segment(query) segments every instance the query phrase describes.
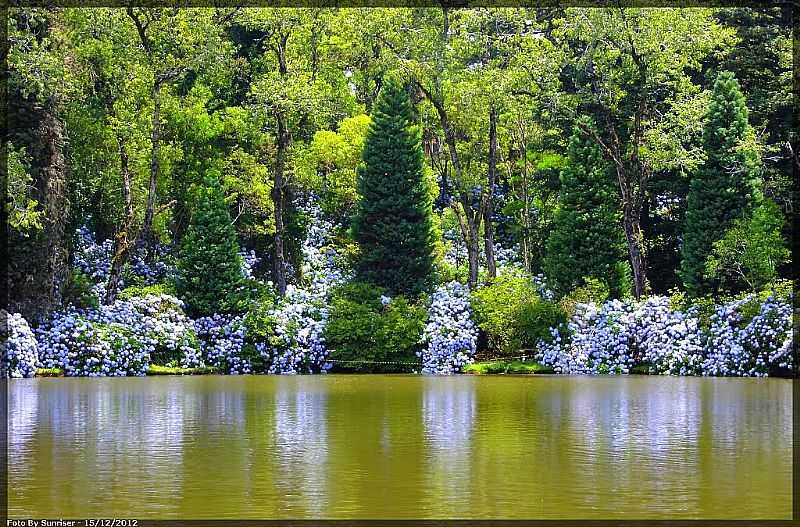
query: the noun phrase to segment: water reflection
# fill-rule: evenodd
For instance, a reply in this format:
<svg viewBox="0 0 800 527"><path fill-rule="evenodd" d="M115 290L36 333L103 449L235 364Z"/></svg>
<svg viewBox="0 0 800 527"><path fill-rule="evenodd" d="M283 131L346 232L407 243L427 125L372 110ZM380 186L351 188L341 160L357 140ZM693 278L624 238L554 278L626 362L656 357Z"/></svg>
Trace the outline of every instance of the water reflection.
<svg viewBox="0 0 800 527"><path fill-rule="evenodd" d="M290 517L293 511L302 510L312 517L324 517L327 505L327 483L325 469L328 460L327 407L326 391L298 389L293 379L289 379L281 384L275 396L275 406L274 421L275 431L274 442L277 461L277 484L285 493L285 509L281 512Z"/></svg>
<svg viewBox="0 0 800 527"><path fill-rule="evenodd" d="M432 500L430 505L437 509L436 516L452 516L462 513L469 500L466 492L471 476L471 467L470 460L473 428L476 415L475 380L471 378L455 377L444 379L432 377L426 377L425 381L422 411L427 457L429 462L427 491Z"/></svg>
<svg viewBox="0 0 800 527"><path fill-rule="evenodd" d="M8 446L9 452L15 452L28 453L24 444L34 438L38 419L38 391L34 383L23 382L8 382ZM20 458L16 460L24 464L25 458Z"/></svg>
<svg viewBox="0 0 800 527"><path fill-rule="evenodd" d="M82 517L102 514L146 518L680 518L786 518L791 512L791 382L773 379L625 378L593 377L524 378L426 377L416 376L234 377L211 376L203 378L159 379L22 379L9 383L9 504L11 517Z"/></svg>

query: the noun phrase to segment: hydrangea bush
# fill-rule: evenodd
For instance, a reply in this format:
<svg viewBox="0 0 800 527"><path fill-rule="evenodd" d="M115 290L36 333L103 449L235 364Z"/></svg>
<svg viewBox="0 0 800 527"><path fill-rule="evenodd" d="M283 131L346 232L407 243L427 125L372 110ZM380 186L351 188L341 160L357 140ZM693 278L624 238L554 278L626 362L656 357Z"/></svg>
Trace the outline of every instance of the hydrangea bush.
<svg viewBox="0 0 800 527"><path fill-rule="evenodd" d="M742 308L753 298L747 297L741 300L718 306L711 318L711 326L703 368L703 375L732 376L767 376L771 367L792 368L792 314L791 305L770 297L761 305L757 314L742 327L743 317Z"/></svg>
<svg viewBox="0 0 800 527"><path fill-rule="evenodd" d="M113 252L113 241L109 239L98 242L93 232L85 225L76 230L74 246L72 257L72 265L74 269L90 279L94 284L91 289L91 294L99 299L105 296L106 286L110 275ZM153 248L151 256L147 258L143 249L137 249L132 252L122 274L122 278L119 285L120 289L134 284L147 286L157 284L173 278L175 274L175 267L171 261L171 248L162 244L156 244Z"/></svg>
<svg viewBox="0 0 800 527"><path fill-rule="evenodd" d="M259 264L261 260L256 254L254 250L246 251L242 249L239 253L242 261L242 274L247 279L255 279L254 270Z"/></svg>
<svg viewBox="0 0 800 527"><path fill-rule="evenodd" d="M668 298L659 296L648 299L635 311L635 344L641 354L637 358L649 365L649 372L655 374L684 375L695 375L702 371L702 357L704 346L704 336L696 311L693 307L687 312L672 309Z"/></svg>
<svg viewBox="0 0 800 527"><path fill-rule="evenodd" d="M301 249L303 259L302 268L303 283L299 285L288 285L285 296L270 314L274 324L275 338L268 342L256 342L256 348L267 365L268 373L286 374L309 373L324 373L333 366L328 361L328 351L325 345L324 333L328 317L327 305L332 288L351 279L351 273L345 268L344 261L330 245L336 225L324 218L321 210L312 197L297 203L297 208L310 219Z"/></svg>
<svg viewBox="0 0 800 527"><path fill-rule="evenodd" d="M79 309L71 308L55 314L36 329L36 334L42 350L39 359L42 366L49 368L63 368L66 375L88 375L95 376L144 375L154 354L159 353L163 361L185 361L184 357L197 355L198 343L193 323L183 312L183 304L179 299L165 294L117 300L114 304L94 309Z"/></svg>
<svg viewBox="0 0 800 527"><path fill-rule="evenodd" d="M423 332L422 341L424 349L417 353L423 362L422 372L428 374L450 374L458 372L466 365L472 363L476 349L478 330L471 317L468 288L456 281L436 288L431 298L427 323Z"/></svg>
<svg viewBox="0 0 800 527"><path fill-rule="evenodd" d="M329 311L324 307L319 297L306 290L289 286L285 299L273 312L275 338L270 343L260 342L256 344L256 348L268 366L266 372L276 374L319 373L325 372L331 368L331 364L327 361L328 351L325 345L324 333Z"/></svg>
<svg viewBox="0 0 800 527"><path fill-rule="evenodd" d="M19 378L33 377L36 372L36 367L38 360L38 349L36 340L27 321L18 313L10 314L3 310L0 313L2 319L0 327L1 339L0 346L2 353L2 366L4 377Z"/></svg>
<svg viewBox="0 0 800 527"><path fill-rule="evenodd" d="M181 363L181 367L213 366L228 374L248 374L254 372L254 367L250 358L243 356L246 330L241 317L215 314L214 315L197 319L194 323L194 329L200 341L201 354L185 354Z"/></svg>
<svg viewBox="0 0 800 527"><path fill-rule="evenodd" d="M593 303L579 304L567 328L551 328L551 340L538 342L536 359L559 373L629 373L634 365L645 365L651 374L733 376L767 376L771 368L792 368L792 331L791 304L770 297L760 305L757 314L747 321L743 308L754 301L753 295L716 306L707 329L702 326L696 308L690 308L685 312L671 308L668 297L652 297L640 302L607 301L599 306Z"/></svg>

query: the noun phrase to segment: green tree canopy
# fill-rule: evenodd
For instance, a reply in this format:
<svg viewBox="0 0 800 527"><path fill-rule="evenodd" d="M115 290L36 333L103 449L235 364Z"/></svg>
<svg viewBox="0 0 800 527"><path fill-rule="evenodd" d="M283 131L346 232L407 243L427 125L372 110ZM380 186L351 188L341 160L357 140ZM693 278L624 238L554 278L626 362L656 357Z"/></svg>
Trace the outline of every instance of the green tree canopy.
<svg viewBox="0 0 800 527"><path fill-rule="evenodd" d="M748 112L744 97L732 72L721 72L716 80L703 132L703 144L707 159L690 182L683 244L680 275L687 290L693 293L702 293L712 288L714 284L705 273L706 261L714 243L721 238L733 221L744 216L759 198L760 190L760 180L758 174L758 154L753 132L748 122Z"/></svg>
<svg viewBox="0 0 800 527"><path fill-rule="evenodd" d="M212 172L205 176L202 186L195 187L195 206L187 232L182 241L178 267L177 292L186 303L188 312L199 316L240 311L243 306L245 288L238 239L225 203L219 179Z"/></svg>
<svg viewBox="0 0 800 527"><path fill-rule="evenodd" d="M563 295L582 285L585 278L593 278L606 282L614 296L620 296L626 290L626 260L624 240L621 224L621 215L616 205L618 200L614 177L599 148L593 140L576 127L570 139L567 165L561 172L561 189L553 228L547 241L546 254L543 263L546 275L556 290ZM592 126L590 120L583 118L585 126Z"/></svg>

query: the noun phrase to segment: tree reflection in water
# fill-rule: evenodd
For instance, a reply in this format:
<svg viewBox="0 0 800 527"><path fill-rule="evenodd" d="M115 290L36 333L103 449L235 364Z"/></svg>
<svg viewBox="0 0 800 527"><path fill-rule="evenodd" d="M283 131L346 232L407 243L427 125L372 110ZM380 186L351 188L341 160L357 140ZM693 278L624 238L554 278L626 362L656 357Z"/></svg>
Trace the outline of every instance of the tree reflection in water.
<svg viewBox="0 0 800 527"><path fill-rule="evenodd" d="M428 496L432 502L427 510L436 510L438 515L456 517L464 512L469 500L467 489L470 479L472 437L476 415L475 379L460 377L428 377L425 381L422 410L425 437L428 448L426 454L429 466L428 473L429 480Z"/></svg>
<svg viewBox="0 0 800 527"><path fill-rule="evenodd" d="M328 457L327 406L327 394L321 390L307 390L283 384L276 393L274 421L275 425L276 485L283 489L285 494L286 509L297 515L297 510L305 510L308 517L325 517L327 508L326 475L325 469Z"/></svg>

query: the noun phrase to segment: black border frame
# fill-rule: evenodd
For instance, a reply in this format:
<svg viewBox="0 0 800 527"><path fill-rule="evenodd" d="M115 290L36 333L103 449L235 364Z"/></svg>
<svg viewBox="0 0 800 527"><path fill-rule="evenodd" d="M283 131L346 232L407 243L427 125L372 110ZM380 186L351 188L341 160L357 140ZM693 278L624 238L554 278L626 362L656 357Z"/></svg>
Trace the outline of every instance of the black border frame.
<svg viewBox="0 0 800 527"><path fill-rule="evenodd" d="M125 7L129 5L145 7L293 7L304 8L327 7L436 7L443 5L454 7L551 7L709 7L782 8L791 10L793 55L792 112L793 132L789 139L794 153L792 194L796 205L800 203L800 67L800 0L475 0L166 0L0 0L0 138L0 193L7 201L7 152L5 139L8 134L7 60L8 48L8 7ZM794 368L792 382L792 518L787 520L742 520L684 519L680 520L612 519L497 520L493 519L410 519L406 520L378 519L282 519L137 520L135 527L386 527L561 527L581 525L587 527L635 526L692 527L761 526L800 526L800 356L798 342L800 335L800 301L797 297L797 257L800 252L800 241L797 234L800 223L799 215L794 212L792 234L792 279L795 292L793 306L793 352ZM8 381L4 376L0 381L0 500L0 523L10 525L8 515ZM4 205L0 210L0 256L4 263L10 251L6 210ZM0 308L8 309L8 269L5 263L0 266ZM61 519L74 522L73 527L88 527L84 519ZM118 525L134 527L131 519ZM96 523L98 527L114 523Z"/></svg>

